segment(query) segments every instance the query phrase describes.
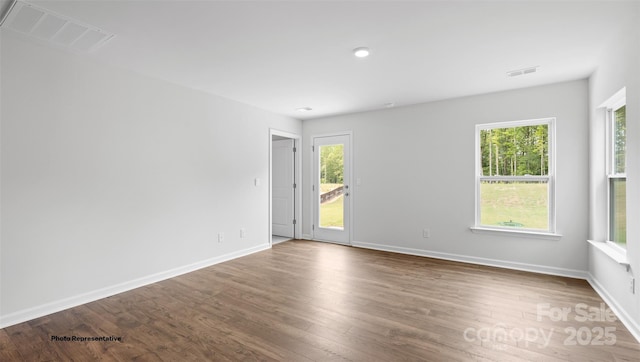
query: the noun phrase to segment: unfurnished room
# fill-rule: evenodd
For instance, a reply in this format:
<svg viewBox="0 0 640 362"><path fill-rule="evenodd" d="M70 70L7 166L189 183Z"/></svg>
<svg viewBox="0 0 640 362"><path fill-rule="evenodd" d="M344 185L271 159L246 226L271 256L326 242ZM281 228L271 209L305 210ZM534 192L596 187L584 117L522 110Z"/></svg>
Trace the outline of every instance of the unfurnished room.
<svg viewBox="0 0 640 362"><path fill-rule="evenodd" d="M430 1L0 0L0 361L640 361L640 34L640 1Z"/></svg>

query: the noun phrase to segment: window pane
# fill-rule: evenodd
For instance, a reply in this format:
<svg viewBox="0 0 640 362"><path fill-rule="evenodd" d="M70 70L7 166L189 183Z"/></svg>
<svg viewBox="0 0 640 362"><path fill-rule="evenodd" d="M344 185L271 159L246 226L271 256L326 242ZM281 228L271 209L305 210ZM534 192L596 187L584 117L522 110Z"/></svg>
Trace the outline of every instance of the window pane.
<svg viewBox="0 0 640 362"><path fill-rule="evenodd" d="M344 156L344 145L338 144L336 145L319 146L320 158L320 215L319 219L320 227L344 229L344 198L343 194Z"/></svg>
<svg viewBox="0 0 640 362"><path fill-rule="evenodd" d="M485 226L493 226L549 230L549 217L548 182L544 181L481 181L480 197L481 207L480 213L481 217L480 223Z"/></svg>
<svg viewBox="0 0 640 362"><path fill-rule="evenodd" d="M495 176L500 175L505 176L548 175L548 124L539 125L488 129L480 131L480 143L482 162L482 176Z"/></svg>
<svg viewBox="0 0 640 362"><path fill-rule="evenodd" d="M610 240L622 245L626 245L626 179L622 178L612 178L610 181Z"/></svg>
<svg viewBox="0 0 640 362"><path fill-rule="evenodd" d="M626 150L626 106L624 106L614 111L613 123L614 135L613 144L614 142L614 174L623 174L627 171L625 170Z"/></svg>

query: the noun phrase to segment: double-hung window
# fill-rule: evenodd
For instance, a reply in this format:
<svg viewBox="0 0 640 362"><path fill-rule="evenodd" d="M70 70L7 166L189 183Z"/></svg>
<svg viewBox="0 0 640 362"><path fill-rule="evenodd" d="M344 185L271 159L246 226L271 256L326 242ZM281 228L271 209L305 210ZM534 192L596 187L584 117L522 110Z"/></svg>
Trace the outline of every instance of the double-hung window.
<svg viewBox="0 0 640 362"><path fill-rule="evenodd" d="M623 96L607 108L607 148L608 210L608 240L622 247L626 247L626 105L626 101Z"/></svg>
<svg viewBox="0 0 640 362"><path fill-rule="evenodd" d="M540 119L476 125L476 228L555 234L554 177L554 164L555 118Z"/></svg>

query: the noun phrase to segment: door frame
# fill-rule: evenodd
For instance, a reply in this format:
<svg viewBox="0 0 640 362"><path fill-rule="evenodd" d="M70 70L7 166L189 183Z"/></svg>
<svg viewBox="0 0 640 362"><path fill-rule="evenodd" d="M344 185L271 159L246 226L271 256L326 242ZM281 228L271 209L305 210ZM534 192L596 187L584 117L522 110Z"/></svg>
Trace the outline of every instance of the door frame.
<svg viewBox="0 0 640 362"><path fill-rule="evenodd" d="M273 140L273 136L278 136L292 139L297 152L294 158L294 182L296 185L294 192L294 218L297 222L294 226L294 238L301 238L302 212L301 207L302 191L302 183L301 172L302 168L301 155L301 151L302 139L300 134L293 133L271 128L269 130L269 139L268 143L269 147L268 152L269 157L268 178L268 243L271 248L272 244L272 186Z"/></svg>
<svg viewBox="0 0 640 362"><path fill-rule="evenodd" d="M340 136L347 136L349 144L349 150L348 160L349 164L348 177L351 183L349 189L350 196L344 198L345 202L348 202L349 210L348 239L346 243L335 242L333 241L321 239L316 239L316 232L315 227L312 227L311 232L311 239L315 241L320 241L340 244L345 245L352 245L353 240L354 220L353 199L355 195L355 189L353 186L354 179L353 178L354 171L353 156L354 152L353 141L353 132L350 130L344 131L310 135L311 143L310 149L315 143L315 139L318 138ZM311 193L311 212L311 223L313 226L317 218L317 214L319 211L316 207L315 192L312 188ZM316 182L315 177L315 152L311 151L310 154L310 175L311 185L315 185Z"/></svg>

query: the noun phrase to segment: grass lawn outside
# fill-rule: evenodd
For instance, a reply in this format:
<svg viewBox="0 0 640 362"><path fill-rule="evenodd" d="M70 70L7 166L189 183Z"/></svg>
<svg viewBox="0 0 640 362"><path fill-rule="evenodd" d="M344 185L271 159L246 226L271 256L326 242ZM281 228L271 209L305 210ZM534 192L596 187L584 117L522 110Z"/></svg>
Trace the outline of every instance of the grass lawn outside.
<svg viewBox="0 0 640 362"><path fill-rule="evenodd" d="M613 181L611 185L613 193L610 207L611 211L615 216L610 221L610 225L613 235L608 236L611 240L623 246L626 246L626 231L627 227L626 218L626 180L622 180L618 179Z"/></svg>
<svg viewBox="0 0 640 362"><path fill-rule="evenodd" d="M484 182L481 185L481 224L489 226L511 226L502 223L515 223L514 227L530 229L536 229L547 230L549 226L548 221L549 217L548 212L548 184L544 183L530 182L498 182L496 183Z"/></svg>
<svg viewBox="0 0 640 362"><path fill-rule="evenodd" d="M344 226L343 209L344 211L343 204L344 196L341 195L333 201L324 203L320 205L320 227L324 227L343 228Z"/></svg>

